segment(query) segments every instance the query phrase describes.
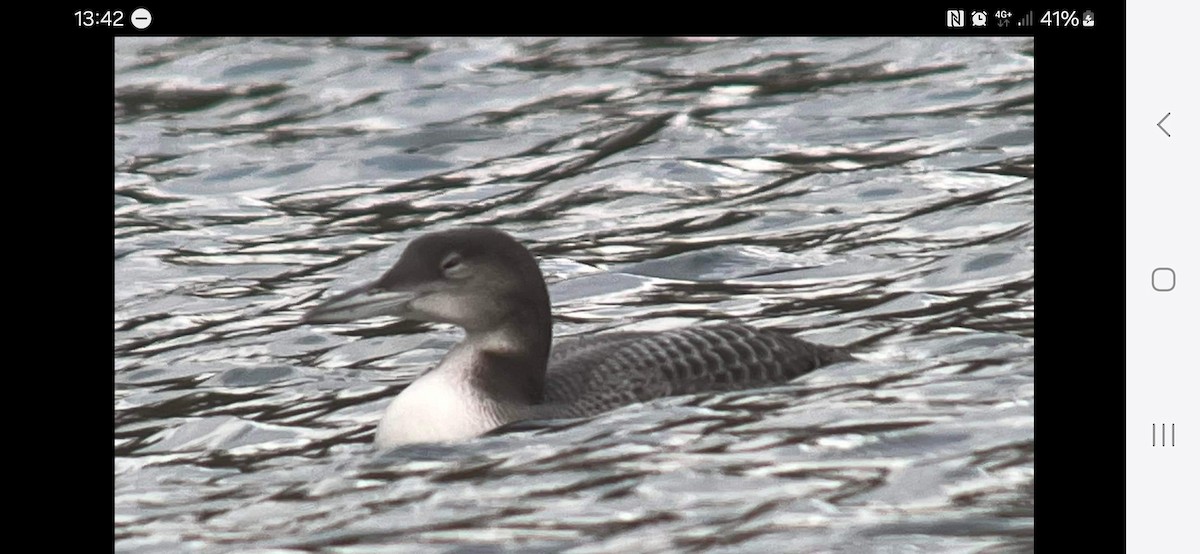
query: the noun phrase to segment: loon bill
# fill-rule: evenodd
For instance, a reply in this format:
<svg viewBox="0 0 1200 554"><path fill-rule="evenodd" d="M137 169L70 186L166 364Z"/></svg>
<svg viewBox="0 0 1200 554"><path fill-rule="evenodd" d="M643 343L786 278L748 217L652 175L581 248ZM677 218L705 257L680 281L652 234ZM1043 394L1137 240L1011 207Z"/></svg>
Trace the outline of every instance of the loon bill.
<svg viewBox="0 0 1200 554"><path fill-rule="evenodd" d="M813 344L784 333L728 322L662 332L612 332L567 340L551 349L551 310L545 281L532 254L508 234L491 228L464 228L421 235L407 246L397 263L376 282L329 299L309 312L302 321L313 323L343 322L380 315L457 325L466 331L465 339L451 349L436 367L402 390L387 407L376 433L375 442L380 447L471 438L508 423L525 419L583 417L628 404L667 396L758 387L785 382L827 364L854 359L841 348Z"/></svg>

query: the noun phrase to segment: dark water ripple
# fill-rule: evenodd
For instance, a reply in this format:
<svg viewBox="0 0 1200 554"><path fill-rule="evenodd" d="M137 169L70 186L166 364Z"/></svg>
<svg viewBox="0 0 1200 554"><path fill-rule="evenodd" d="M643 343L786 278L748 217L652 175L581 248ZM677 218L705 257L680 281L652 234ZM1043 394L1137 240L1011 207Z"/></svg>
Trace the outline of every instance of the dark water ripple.
<svg viewBox="0 0 1200 554"><path fill-rule="evenodd" d="M117 551L570 551L1003 552L1033 549L1033 46L1027 39L312 39L121 39L116 43L115 134L115 530ZM322 296L376 276L420 233L467 224L501 226L531 246L549 279L559 337L603 330L662 329L734 318L853 348L862 357L776 388L666 399L578 421L520 422L475 441L376 452L368 445L383 405L452 346L459 333L441 326L384 320L313 328L297 321Z"/></svg>

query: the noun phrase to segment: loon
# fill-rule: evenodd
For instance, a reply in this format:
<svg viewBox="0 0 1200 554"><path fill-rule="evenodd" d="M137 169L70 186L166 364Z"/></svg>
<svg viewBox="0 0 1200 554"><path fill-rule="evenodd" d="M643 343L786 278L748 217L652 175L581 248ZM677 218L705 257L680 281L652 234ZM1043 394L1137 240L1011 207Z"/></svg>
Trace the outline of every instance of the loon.
<svg viewBox="0 0 1200 554"><path fill-rule="evenodd" d="M331 298L304 315L303 323L333 323L385 315L426 322L449 323L465 329L466 338L451 349L437 366L403 389L387 407L374 438L378 447L469 439L516 420L588 417L620 406L667 396L759 387L791 380L826 364L855 359L841 348L813 344L784 333L729 322L660 332L609 332L568 340L551 348L552 323L549 296L543 276L533 255L510 235L492 228L472 227L428 233L411 241L393 267L375 282Z"/></svg>

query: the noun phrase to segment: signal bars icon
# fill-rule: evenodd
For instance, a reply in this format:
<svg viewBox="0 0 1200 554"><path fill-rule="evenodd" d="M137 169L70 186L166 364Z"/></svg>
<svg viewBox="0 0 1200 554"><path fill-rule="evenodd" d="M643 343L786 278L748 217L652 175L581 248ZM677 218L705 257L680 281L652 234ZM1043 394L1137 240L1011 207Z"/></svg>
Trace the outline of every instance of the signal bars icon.
<svg viewBox="0 0 1200 554"><path fill-rule="evenodd" d="M1157 428L1157 424L1152 424L1152 446L1167 446L1167 425L1162 423L1161 434L1161 444L1159 444L1159 431ZM1175 447L1175 424L1171 424L1171 429L1170 446Z"/></svg>
<svg viewBox="0 0 1200 554"><path fill-rule="evenodd" d="M1033 20L1033 12L1029 11L1022 19L1017 22L1017 26L1022 27L1031 27L1034 25Z"/></svg>

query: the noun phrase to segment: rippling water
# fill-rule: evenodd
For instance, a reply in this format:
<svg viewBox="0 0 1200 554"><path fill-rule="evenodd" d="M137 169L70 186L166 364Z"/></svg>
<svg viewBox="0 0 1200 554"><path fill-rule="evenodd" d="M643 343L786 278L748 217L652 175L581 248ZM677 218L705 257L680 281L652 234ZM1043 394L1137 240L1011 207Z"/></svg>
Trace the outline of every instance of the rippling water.
<svg viewBox="0 0 1200 554"><path fill-rule="evenodd" d="M115 55L115 532L118 551L549 551L602 552L726 550L752 552L900 551L993 552L1031 550L1033 529L1033 45L1031 39L311 39L117 39ZM662 329L732 318L855 349L862 361L836 365L777 388L665 399L583 420L526 423L465 443L375 451L368 442L387 401L439 358L461 335L453 328L383 320L343 326L300 326L298 317L327 293L379 276L413 236L466 224L501 226L532 248L550 281L557 337L613 329Z"/></svg>

